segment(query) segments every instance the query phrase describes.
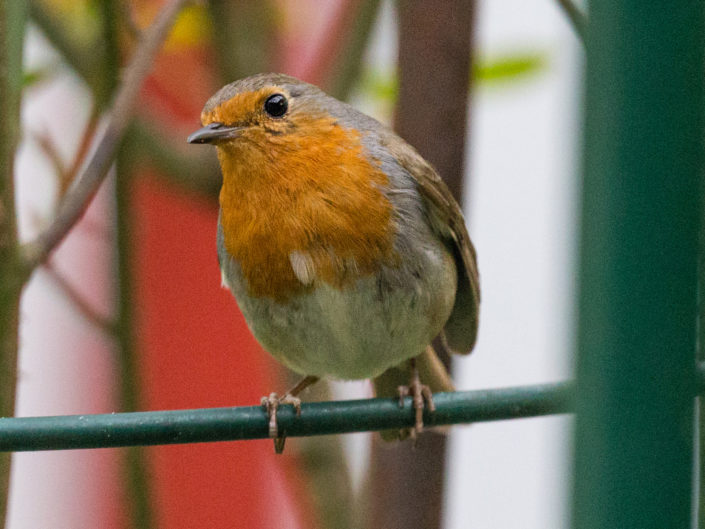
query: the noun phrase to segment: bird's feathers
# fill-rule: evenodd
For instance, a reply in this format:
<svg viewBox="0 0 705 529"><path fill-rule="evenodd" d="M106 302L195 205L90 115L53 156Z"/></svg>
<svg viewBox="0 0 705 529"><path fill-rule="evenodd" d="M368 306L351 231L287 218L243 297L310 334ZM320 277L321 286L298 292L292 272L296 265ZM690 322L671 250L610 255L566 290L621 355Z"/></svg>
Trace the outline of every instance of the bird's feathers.
<svg viewBox="0 0 705 529"><path fill-rule="evenodd" d="M458 273L458 283L454 307L442 333L443 342L453 353L466 354L472 351L477 338L480 299L479 280L475 249L470 239L460 207L439 175L415 150L394 134L389 134L384 139L384 143L407 173L414 179L426 207L431 226L442 239L446 241L453 255Z"/></svg>

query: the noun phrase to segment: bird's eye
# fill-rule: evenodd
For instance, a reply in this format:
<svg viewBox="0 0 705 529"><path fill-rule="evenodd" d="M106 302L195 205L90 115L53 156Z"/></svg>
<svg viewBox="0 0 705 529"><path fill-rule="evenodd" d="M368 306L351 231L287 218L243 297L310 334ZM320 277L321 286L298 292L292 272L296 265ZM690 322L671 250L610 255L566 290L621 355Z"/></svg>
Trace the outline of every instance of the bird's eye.
<svg viewBox="0 0 705 529"><path fill-rule="evenodd" d="M280 117L284 115L287 111L288 107L288 102L285 96L281 94L274 94L267 98L264 104L264 108L267 113L268 114L273 117Z"/></svg>

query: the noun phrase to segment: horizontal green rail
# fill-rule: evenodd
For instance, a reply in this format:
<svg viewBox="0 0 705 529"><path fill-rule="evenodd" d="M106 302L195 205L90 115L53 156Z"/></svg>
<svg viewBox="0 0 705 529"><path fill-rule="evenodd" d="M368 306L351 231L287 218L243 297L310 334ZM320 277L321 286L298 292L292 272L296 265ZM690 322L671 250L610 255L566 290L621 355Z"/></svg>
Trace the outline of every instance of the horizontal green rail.
<svg viewBox="0 0 705 529"><path fill-rule="evenodd" d="M268 421L262 406L243 407L40 417L0 418L0 451L26 451L116 447L260 439L268 437ZM572 382L506 388L434 394L436 412L424 415L425 425L432 426L533 417L572 412ZM402 409L396 399L373 399L303 403L300 417L296 416L291 406L282 406L277 414L279 431L289 437L333 434L406 428L414 425L414 415L411 405L411 398L407 398ZM698 392L705 391L705 366L698 366Z"/></svg>
<svg viewBox="0 0 705 529"><path fill-rule="evenodd" d="M0 418L0 451L50 450L206 442L268 438L268 419L261 406L223 408L46 417ZM425 425L430 426L537 416L568 412L571 388L568 382L536 386L434 394L435 412L424 416ZM400 408L397 399L373 399L303 403L300 417L296 416L291 406L281 406L277 415L279 430L287 436L306 436L404 428L414 425L414 413L411 407L411 398L406 398L404 408Z"/></svg>

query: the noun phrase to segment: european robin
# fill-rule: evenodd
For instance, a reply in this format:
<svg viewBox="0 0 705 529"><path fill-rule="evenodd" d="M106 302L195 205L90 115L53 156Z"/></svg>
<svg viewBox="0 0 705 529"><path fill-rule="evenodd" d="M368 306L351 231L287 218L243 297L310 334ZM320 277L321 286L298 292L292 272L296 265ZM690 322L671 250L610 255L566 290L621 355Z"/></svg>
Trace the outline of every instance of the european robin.
<svg viewBox="0 0 705 529"><path fill-rule="evenodd" d="M201 115L202 127L187 138L190 143L215 145L223 176L217 234L217 246L223 284L231 290L254 336L276 359L305 378L281 398L274 393L262 399L270 418L270 433L280 451L284 439L277 441L276 409L279 404L293 404L300 413L298 393L321 377L340 379L372 379L378 396L412 395L416 416L415 432L421 431L424 403L433 412L432 391L452 391L452 382L430 343L437 335L450 352L468 354L476 342L480 296L476 256L459 206L437 173L409 144L379 122L309 84L282 74L259 74L226 85L208 100Z"/></svg>

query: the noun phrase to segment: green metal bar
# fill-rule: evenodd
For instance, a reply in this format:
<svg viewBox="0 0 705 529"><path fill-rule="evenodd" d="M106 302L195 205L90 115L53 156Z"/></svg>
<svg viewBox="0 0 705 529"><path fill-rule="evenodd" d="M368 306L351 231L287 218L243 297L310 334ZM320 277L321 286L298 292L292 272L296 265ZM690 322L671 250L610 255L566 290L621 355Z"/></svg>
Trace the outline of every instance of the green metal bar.
<svg viewBox="0 0 705 529"><path fill-rule="evenodd" d="M0 451L22 451L112 447L141 445L171 444L267 438L268 421L262 406L245 407L46 417L0 418ZM432 414L425 414L424 420L427 426L498 420L520 417L532 417L569 412L570 383L557 383L535 386L436 394L434 400L437 410ZM303 403L301 417L296 417L291 406L283 406L278 412L278 428L288 436L308 436L401 428L414 426L414 415L409 397L401 409L395 399L378 399L309 403Z"/></svg>
<svg viewBox="0 0 705 529"><path fill-rule="evenodd" d="M96 448L256 439L266 438L268 429L266 413L260 406L242 407L43 417L0 418L0 452ZM435 394L436 412L424 416L425 425L432 426L535 417L572 412L572 382L561 382L541 385ZM397 400L383 399L303 403L301 417L296 417L290 405L278 411L278 426L289 437L385 430L413 426L414 420L410 398L406 398L404 408L399 408ZM705 362L697 367L697 391L705 393Z"/></svg>
<svg viewBox="0 0 705 529"><path fill-rule="evenodd" d="M705 165L703 142L704 118L705 10L701 0L662 2L591 0L586 44L585 161L583 187L580 270L573 528L578 529L626 528L680 529L691 526L693 470L694 377L697 253L701 211L701 174Z"/></svg>

